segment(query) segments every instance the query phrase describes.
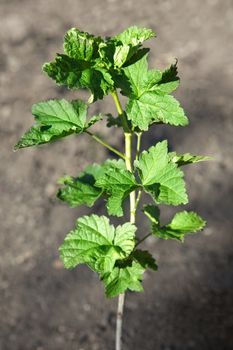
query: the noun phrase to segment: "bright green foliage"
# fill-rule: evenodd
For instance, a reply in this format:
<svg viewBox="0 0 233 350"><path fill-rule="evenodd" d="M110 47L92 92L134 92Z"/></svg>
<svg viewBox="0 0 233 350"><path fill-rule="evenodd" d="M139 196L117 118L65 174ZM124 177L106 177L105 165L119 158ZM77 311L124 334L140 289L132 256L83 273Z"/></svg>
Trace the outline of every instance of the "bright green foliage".
<svg viewBox="0 0 233 350"><path fill-rule="evenodd" d="M198 162L212 160L212 157L197 155L193 155L189 153L181 154L177 154L176 152L172 152L168 154L172 162L176 163L179 166L196 163Z"/></svg>
<svg viewBox="0 0 233 350"><path fill-rule="evenodd" d="M99 46L102 41L101 37L96 37L88 33L83 32L75 28L71 28L66 34L64 40L64 50L65 52L68 56L77 60L81 60L89 62L92 60L95 60L98 56L98 50Z"/></svg>
<svg viewBox="0 0 233 350"><path fill-rule="evenodd" d="M129 28L121 33L111 38L107 38L104 42L101 43L99 48L100 58L99 62L104 62L104 65L109 68L115 69L117 72L112 73L115 80L116 76L115 75L118 71L119 74L119 69L135 62L147 53L149 49L141 49L141 44L145 41L155 36L151 29L143 28L139 28L134 26Z"/></svg>
<svg viewBox="0 0 233 350"><path fill-rule="evenodd" d="M108 273L103 276L103 281L105 285L105 291L107 297L114 297L122 293L128 289L132 291L136 291L139 292L144 290L141 284L145 270L148 268L150 268L155 271L157 270L157 266L154 259L148 251L135 250L133 254L126 261L118 262L117 266L113 270L111 273Z"/></svg>
<svg viewBox="0 0 233 350"><path fill-rule="evenodd" d="M138 187L135 178L131 172L125 169L125 166L123 167L116 166L112 164L107 170L102 177L99 178L96 183L96 186L102 188L106 192L109 197L107 207L109 215L123 216L122 203L129 194Z"/></svg>
<svg viewBox="0 0 233 350"><path fill-rule="evenodd" d="M143 41L148 39L154 36L153 32L149 29L133 27L115 37L105 40L74 28L71 29L65 34L64 47L65 54L57 54L55 60L49 63L46 63L43 67L44 72L50 77L55 80L58 85L64 85L71 89L85 88L90 90L92 95L91 100L101 99L115 88L115 78L118 73L113 70L118 69L131 59L136 60L140 58L138 51Z"/></svg>
<svg viewBox="0 0 233 350"><path fill-rule="evenodd" d="M135 235L136 227L129 223L119 226L115 230L114 226L110 225L108 217L103 216L92 215L90 216L85 216L77 220L76 228L68 234L63 244L60 248L61 258L63 259L64 263L67 268L72 268L80 264L86 263L93 270L101 274L112 271L116 260L127 258L134 248L135 242Z"/></svg>
<svg viewBox="0 0 233 350"><path fill-rule="evenodd" d="M66 55L58 54L54 61L47 63L43 66L43 71L47 73L49 77L56 81L57 85L64 85L71 89L76 89L85 88L91 91L93 100L101 99L113 88L114 84L110 74L102 67L96 67L92 63L84 61L78 61Z"/></svg>
<svg viewBox="0 0 233 350"><path fill-rule="evenodd" d="M184 242L184 237L188 234L194 233L203 229L206 223L201 217L194 212L190 212L184 211L176 213L171 222L166 225L161 227L159 221L159 217L157 207L150 205L152 206L147 206L146 210L143 212L148 216L152 223L152 232L154 235L166 240L171 239L180 241Z"/></svg>
<svg viewBox="0 0 233 350"><path fill-rule="evenodd" d="M133 174L126 170L125 163L121 160L116 161L114 160L108 160L101 165L95 164L87 167L76 179L69 176L60 179L60 183L66 186L58 191L58 198L68 203L72 208L83 204L91 207L102 194L108 197L107 208L109 215L122 216L123 214L122 204L132 191L141 185L137 184Z"/></svg>
<svg viewBox="0 0 233 350"><path fill-rule="evenodd" d="M43 66L43 70L53 79L60 85L64 85L72 89L86 88L91 91L94 100L101 99L114 87L114 83L110 74L101 63L98 62L99 58L99 54L98 52L102 39L78 30L79 29L72 28L65 34L64 50L66 54L58 54L54 61L47 63Z"/></svg>
<svg viewBox="0 0 233 350"><path fill-rule="evenodd" d="M151 29L145 28L140 28L135 26L131 26L133 27L130 27L121 33L113 37L113 40L119 41L124 45L129 45L133 47L137 47L137 45L140 45L145 41L154 37L156 35L155 34Z"/></svg>
<svg viewBox="0 0 233 350"><path fill-rule="evenodd" d="M174 205L185 204L189 201L188 200L185 187L185 183L183 179L183 172L179 169L176 164L170 161L168 154L168 150L167 141L157 143L156 146L150 147L148 151L142 152L139 158L139 161L135 162L135 164L139 172L139 175L142 181L145 191L151 194L152 198L158 203L170 204Z"/></svg>
<svg viewBox="0 0 233 350"><path fill-rule="evenodd" d="M149 252L137 248L150 234L162 238L183 241L186 235L202 230L206 224L204 220L194 212L180 211L173 218L169 224L161 225L159 204L182 205L188 202L183 172L181 166L211 159L205 156L168 152L168 142L164 140L141 152L140 141L143 131L147 131L152 124L169 124L175 126L187 126L188 119L178 101L171 95L178 87L180 82L177 69L177 61L169 67L163 70L148 67L148 48L143 47L144 42L154 37L155 33L150 29L133 26L112 37L102 38L74 28L70 29L64 36L64 53L57 54L54 60L43 65L43 71L58 84L74 90L86 89L91 93L87 103L79 99L70 102L65 100L51 100L34 104L31 111L35 118L35 125L24 134L15 147L15 149L39 145L52 142L72 134L77 135L85 133L123 159L107 160L101 164L88 165L77 177L65 176L59 180L60 186L57 197L73 208L82 205L91 207L99 200L104 200L108 214L118 217L125 215L125 208L130 201L130 221L116 227L110 224L109 219L105 216L90 215L79 218L73 231L68 234L60 248L60 254L66 268L73 268L80 264L86 264L97 273L104 284L107 297L114 297L126 291L143 291L142 281L146 269L157 270L156 261ZM89 129L100 120L105 118L107 127L115 127L123 129L125 140L125 152L119 151ZM117 109L117 115L107 114L87 117L88 105L107 95L112 95ZM140 240L136 235L136 214L141 202L145 198L144 213L151 223L151 230ZM154 204L147 204L145 196L140 196L143 191L153 198ZM117 90L126 98L125 108L122 107ZM133 150L131 145L135 145L137 140L137 149Z"/></svg>
<svg viewBox="0 0 233 350"><path fill-rule="evenodd" d="M70 102L63 99L61 100L51 100L44 102L37 103L32 106L32 113L35 117L36 125L26 132L24 136L20 139L15 148L21 148L28 147L50 142L71 134L79 134L85 131L90 126L100 118L95 118L88 123L86 119L87 113L87 106L82 100L75 100Z"/></svg>
<svg viewBox="0 0 233 350"><path fill-rule="evenodd" d="M135 55L143 42L154 37L155 33L150 29L144 28L140 28L133 26L121 33L112 38L115 47L113 59L114 63L114 67L119 68L123 66L127 62Z"/></svg>
<svg viewBox="0 0 233 350"><path fill-rule="evenodd" d="M188 124L188 120L175 97L168 95L178 87L179 83L179 79L177 76L177 69L176 65L173 65L168 69L163 72L156 69L148 70L147 56L145 56L134 64L124 69L124 73L126 78L120 86L123 94L129 97L129 101L126 107L126 110L128 117L132 122L134 126L142 130L147 130L150 124L157 122L162 122L177 126L179 125L184 126Z"/></svg>
<svg viewBox="0 0 233 350"><path fill-rule="evenodd" d="M83 204L91 207L95 202L101 195L104 191L102 189L95 186L95 181L96 183L97 178L103 175L103 167L97 164L94 164L87 167L79 176L80 177L75 178L68 176L61 178L59 181L60 184L64 184L66 186L59 190L57 196L62 200L68 203L70 207L75 207Z"/></svg>

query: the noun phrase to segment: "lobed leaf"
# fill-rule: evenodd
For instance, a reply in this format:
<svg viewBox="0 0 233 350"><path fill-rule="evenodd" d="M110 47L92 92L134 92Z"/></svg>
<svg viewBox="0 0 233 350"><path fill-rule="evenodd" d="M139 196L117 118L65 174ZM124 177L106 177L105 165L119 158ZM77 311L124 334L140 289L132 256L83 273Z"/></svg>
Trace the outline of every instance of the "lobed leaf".
<svg viewBox="0 0 233 350"><path fill-rule="evenodd" d="M39 145L42 144L57 140L73 133L79 134L86 130L90 126L90 122L86 122L87 106L82 100L76 100L69 102L64 99L61 100L51 100L44 102L37 103L32 106L32 113L35 117L36 125L34 126L25 133L16 145L15 149ZM98 120L97 118L92 120L92 124Z"/></svg>
<svg viewBox="0 0 233 350"><path fill-rule="evenodd" d="M75 60L75 59L63 54L57 54L55 60L44 64L42 68L45 73L51 78L59 85L64 85L71 89L75 89L84 88L85 75L90 72L91 67L91 63L80 60Z"/></svg>
<svg viewBox="0 0 233 350"><path fill-rule="evenodd" d="M182 154L178 154L175 152L171 152L170 151L169 156L172 162L176 163L178 166L182 166L195 163L198 162L212 160L212 157L206 156L197 155L193 155L189 153Z"/></svg>
<svg viewBox="0 0 233 350"><path fill-rule="evenodd" d="M139 60L135 63L123 69L124 76L121 76L122 86L120 86L122 89L121 93L126 96L132 98L130 99L135 99L139 98L142 93L146 91L145 88L145 83L147 79L148 65L148 61L147 55L145 55Z"/></svg>
<svg viewBox="0 0 233 350"><path fill-rule="evenodd" d="M129 64L130 59L134 62L141 58L146 53L140 47L143 41L148 39L155 35L150 29L133 27L128 29L124 32L112 38L103 39L82 31L76 28L72 28L66 33L64 41L64 50L65 54L57 54L54 61L44 64L43 71L59 85L64 85L71 89L77 89L84 88L91 90L91 102L101 98L115 88L115 83L114 79L115 75L114 70L120 68L125 64Z"/></svg>
<svg viewBox="0 0 233 350"><path fill-rule="evenodd" d="M122 293L127 290L134 291L143 291L142 282L144 272L148 268L155 270L157 270L157 266L154 259L149 252L139 250L135 250L132 254L128 260L118 262L118 266L115 266L113 270L109 273L103 274L103 281L105 285L105 292L107 297L111 298L116 296Z"/></svg>
<svg viewBox="0 0 233 350"><path fill-rule="evenodd" d="M167 225L162 227L158 227L155 225L153 225L153 234L161 238L166 239L172 239L184 242L184 237L188 234L194 233L203 229L206 224L206 221L205 221L198 215L194 212L191 212L184 211L176 213L170 224Z"/></svg>
<svg viewBox="0 0 233 350"><path fill-rule="evenodd" d="M144 28L140 28L135 26L129 28L123 32L111 38L107 38L104 42L100 44L99 50L100 58L99 63L101 62L105 64L109 68L118 69L125 65L128 65L134 63L147 53L149 49L141 49L141 45L144 41L149 39L153 37L154 33L150 29Z"/></svg>
<svg viewBox="0 0 233 350"><path fill-rule="evenodd" d="M109 223L109 219L104 216L93 215L89 216L85 216L77 220L76 228L68 234L59 250L63 261L66 268L72 268L80 264L86 263L90 268L102 275L113 270L116 260L127 258L135 246L135 235L136 227L130 223L126 223L123 225L116 228Z"/></svg>
<svg viewBox="0 0 233 350"><path fill-rule="evenodd" d="M47 63L43 65L43 71L48 74L49 77L56 81L57 85L64 85L71 89L76 89L85 88L90 90L93 96L93 100L101 99L113 88L114 84L110 73L105 69L103 67L95 66L95 62L84 61L75 59L66 55L58 54L54 61Z"/></svg>
<svg viewBox="0 0 233 350"><path fill-rule="evenodd" d="M130 172L126 170L125 164L123 160L106 160L102 165L94 164L89 166L76 178L67 176L59 180L59 182L66 186L58 190L58 198L67 202L69 206L74 207L82 205L92 206L101 195L107 195L108 199L107 204L107 208L110 215L123 216L123 211L122 206L123 202L132 190L139 186L134 177Z"/></svg>
<svg viewBox="0 0 233 350"><path fill-rule="evenodd" d="M118 127L122 127L122 117L118 116L119 117L113 117L113 115L112 114L108 114L106 115L107 119L107 127L113 127L111 126Z"/></svg>
<svg viewBox="0 0 233 350"><path fill-rule="evenodd" d="M163 72L155 69L151 70L148 70L147 56L144 56L134 64L124 68L124 74L121 75L121 82L117 84L121 89L122 94L129 97L129 101L126 107L127 114L133 125L143 130L147 130L150 124L157 122L165 123L177 126L179 125L184 126L188 124L188 120L178 101L173 97L168 94L175 90L179 84L179 79L177 75L177 65L171 65L171 67Z"/></svg>
<svg viewBox="0 0 233 350"><path fill-rule="evenodd" d="M121 33L113 37L113 40L121 41L123 44L128 45L136 46L149 39L155 37L155 34L151 29L138 27L136 26L132 26L128 28Z"/></svg>
<svg viewBox="0 0 233 350"><path fill-rule="evenodd" d="M183 109L181 108L179 103L173 96L165 95L158 95L156 92L150 91L144 93L137 99L130 99L127 105L126 110L128 116L134 126L140 128L140 130L148 130L149 125L155 122L160 122L177 126L184 126L188 124L188 120L184 113Z"/></svg>
<svg viewBox="0 0 233 350"><path fill-rule="evenodd" d="M102 41L101 37L96 37L86 32L80 31L79 29L75 28L71 28L66 34L64 40L64 50L65 52L68 56L77 60L83 60L89 62L97 58L98 56L98 52L99 46Z"/></svg>
<svg viewBox="0 0 233 350"><path fill-rule="evenodd" d="M111 163L109 167L106 168L104 175L97 180L95 185L103 189L107 193L108 197L107 207L109 215L122 216L123 214L122 204L128 195L139 186L136 182L134 175L130 171L126 170L124 164L119 166L120 162L115 164Z"/></svg>
<svg viewBox="0 0 233 350"><path fill-rule="evenodd" d="M143 185L146 192L150 193L157 203L171 204L173 205L186 204L188 200L185 187L185 183L183 179L183 172L179 169L178 169L177 165L169 160L168 151L167 140L158 143L154 146L150 147L148 151L142 152L139 158L139 161L135 162L136 168L137 168Z"/></svg>
<svg viewBox="0 0 233 350"><path fill-rule="evenodd" d="M76 207L83 204L91 207L101 195L104 191L102 189L95 186L95 183L98 177L102 176L104 171L103 167L100 165L94 163L94 164L87 166L85 170L81 173L79 177L75 178L67 176L60 179L59 183L66 186L60 189L57 194L58 198L68 203L69 207Z"/></svg>
<svg viewBox="0 0 233 350"><path fill-rule="evenodd" d="M47 63L43 66L43 71L46 73L60 85L65 85L72 89L86 88L90 90L94 100L98 99L102 99L104 95L108 93L113 86L114 83L109 72L101 65L100 67L96 62L99 56L98 52L102 39L81 31L75 28L71 28L65 35L64 48L65 54L58 54L54 61Z"/></svg>
<svg viewBox="0 0 233 350"><path fill-rule="evenodd" d="M179 77L178 76L177 63L178 61L176 59L176 63L171 65L170 67L162 72L160 72L161 77L157 82L157 80L151 82L152 84L151 89L153 89L159 93L164 94L169 94L177 89L179 85L180 81Z"/></svg>
<svg viewBox="0 0 233 350"><path fill-rule="evenodd" d="M140 265L146 269L149 268L155 271L157 271L158 267L155 260L151 254L147 251L145 251L137 249L133 253L133 257Z"/></svg>

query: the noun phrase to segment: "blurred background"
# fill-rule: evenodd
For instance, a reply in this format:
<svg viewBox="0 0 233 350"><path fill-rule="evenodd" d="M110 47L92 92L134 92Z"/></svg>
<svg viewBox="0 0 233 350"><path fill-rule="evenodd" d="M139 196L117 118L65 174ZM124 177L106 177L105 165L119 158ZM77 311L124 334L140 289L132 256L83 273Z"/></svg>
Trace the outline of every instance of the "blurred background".
<svg viewBox="0 0 233 350"><path fill-rule="evenodd" d="M86 135L77 138L71 137L53 145L13 152L12 148L22 134L33 122L30 109L33 103L50 98L61 98L86 97L83 93L74 94L58 87L41 72L41 65L62 51L63 35L71 27L105 36L113 35L133 24L150 27L157 32L157 38L148 44L151 49L150 65L162 68L169 66L177 56L181 86L176 94L190 118L190 124L187 128L153 127L143 140L143 149L165 138L169 139L171 148L181 152L189 152L214 156L216 161L198 164L185 168L190 201L188 206L208 220L208 227L201 233L187 238L184 244L152 239L145 244L157 259L159 266L158 272L146 274L144 282L145 293L127 294L123 334L124 350L233 350L233 289L232 170L232 111L233 67L232 63L233 43L233 0L149 0L144 2L136 0L97 0L42 0L32 1L0 0L0 90L1 145L0 154L0 182L1 192L0 221L1 225L0 248L0 350L114 350L115 314L116 300L106 300L102 285L95 274L85 267L70 271L65 271L58 257L58 248L78 217L93 211L85 208L70 209L56 199L57 179L64 174L76 175L89 163L103 161L109 154ZM100 124L96 129L117 148L123 145L122 135L115 129L107 130ZM93 106L93 112L115 112L111 98L106 98ZM139 231L144 234L149 226L141 218ZM99 204L93 209L98 213L106 213L103 205ZM164 221L171 216L171 210L165 207Z"/></svg>

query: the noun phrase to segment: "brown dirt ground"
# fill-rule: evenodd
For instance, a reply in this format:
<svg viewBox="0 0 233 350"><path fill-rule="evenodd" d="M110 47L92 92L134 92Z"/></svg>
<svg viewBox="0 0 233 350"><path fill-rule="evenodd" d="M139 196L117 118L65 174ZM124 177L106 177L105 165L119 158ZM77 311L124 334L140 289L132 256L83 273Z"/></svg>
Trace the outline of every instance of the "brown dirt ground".
<svg viewBox="0 0 233 350"><path fill-rule="evenodd" d="M201 234L188 238L184 244L162 241L149 241L146 245L157 258L159 265L159 272L147 274L144 282L145 292L140 294L127 294L124 325L124 350L198 350L233 350L233 333L232 292L233 288L232 215L232 156L232 106L233 70L232 62L233 0L180 0L149 0L144 2L136 0L109 1L77 0L42 0L32 1L0 0L0 71L1 162L0 171L1 199L0 216L1 227L0 246L0 350L114 350L115 305L117 300L105 300L102 286L95 275L84 267L71 271L64 270L58 258L58 248L67 232L73 227L75 219L85 213L91 213L90 209L69 209L55 199L57 178L65 173L76 175L87 164L93 161L102 161L108 155L83 135L77 140L72 137L54 145L12 153L12 147L24 130L32 124L30 109L32 103L48 98L64 96L70 98L72 94L58 87L41 73L41 65L61 50L63 33L72 26L103 35L111 35L133 24L149 26L158 33L158 38L150 43L152 49L151 64L164 67L178 57L182 84L177 95L186 110L191 122L187 128L156 127L144 139L143 148L147 147L162 138L169 138L172 149L214 155L216 161L191 167L186 169L191 206L209 221L208 228ZM117 146L121 146L122 138L119 132L106 130L104 136ZM95 105L95 110L113 111L112 101L107 98ZM146 231L146 224L140 219L140 231ZM98 213L104 213L104 208L100 205L95 208ZM171 210L167 210L164 219L171 214Z"/></svg>

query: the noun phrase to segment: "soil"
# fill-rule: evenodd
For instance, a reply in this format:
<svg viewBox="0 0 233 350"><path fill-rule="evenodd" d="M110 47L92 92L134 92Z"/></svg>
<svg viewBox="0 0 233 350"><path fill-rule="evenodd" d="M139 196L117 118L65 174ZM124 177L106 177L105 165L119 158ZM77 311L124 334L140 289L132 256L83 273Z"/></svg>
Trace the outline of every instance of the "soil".
<svg viewBox="0 0 233 350"><path fill-rule="evenodd" d="M233 350L233 278L232 185L233 169L232 156L233 106L232 102L233 74L232 56L233 42L233 0L185 0L149 0L144 2L136 0L97 0L42 0L32 1L0 0L0 71L1 164L0 169L1 203L0 212L1 231L0 242L0 350L114 350L114 341L116 300L105 300L102 285L95 274L83 266L70 272L64 269L58 257L58 248L78 217L93 211L85 208L69 209L56 199L57 179L65 173L75 175L89 163L102 161L110 155L86 136L72 137L49 146L15 152L11 148L33 121L30 110L32 104L43 99L61 97L72 98L74 94L58 87L41 72L41 64L52 59L56 52L62 51L62 39L66 30L72 27L102 35L112 35L133 24L148 26L157 32L158 38L151 42L151 66L167 67L177 56L182 84L176 95L186 110L191 122L188 128L154 127L143 140L143 149L163 138L168 138L172 149L179 151L213 155L216 161L185 168L188 181L190 203L187 207L197 211L208 220L208 226L203 233L189 237L184 244L159 240L149 240L145 245L155 256L159 265L159 272L146 274L144 282L145 293L127 293L123 335L124 350ZM116 147L123 147L122 135L116 130L103 130L101 125L96 128ZM93 111L114 112L112 100L107 98L95 105ZM143 235L149 226L141 217L139 232ZM104 205L100 204L93 209L98 213L105 213ZM173 210L165 208L164 220L171 216Z"/></svg>

